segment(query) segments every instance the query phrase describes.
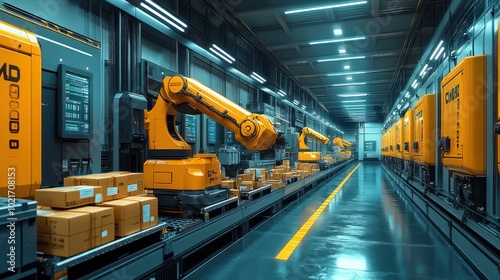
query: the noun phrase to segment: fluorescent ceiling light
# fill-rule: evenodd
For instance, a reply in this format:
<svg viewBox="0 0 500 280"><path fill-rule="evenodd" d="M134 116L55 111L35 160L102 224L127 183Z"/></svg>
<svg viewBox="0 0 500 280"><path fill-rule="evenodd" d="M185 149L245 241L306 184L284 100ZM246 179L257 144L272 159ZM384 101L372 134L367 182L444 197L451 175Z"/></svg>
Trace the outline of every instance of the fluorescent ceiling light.
<svg viewBox="0 0 500 280"><path fill-rule="evenodd" d="M334 39L325 40L313 41L309 42L309 45L325 44L330 43L337 43L344 42L361 40L365 40L367 38L364 36L359 36L357 37L344 38Z"/></svg>
<svg viewBox="0 0 500 280"><path fill-rule="evenodd" d="M341 57L337 58L323 59L318 60L317 62L326 62L337 61L350 60L359 59L363 59L366 57L364 56L352 56L350 57Z"/></svg>
<svg viewBox="0 0 500 280"><path fill-rule="evenodd" d="M283 91L281 89L279 90L278 90L277 94L283 97L285 97L287 94Z"/></svg>
<svg viewBox="0 0 500 280"><path fill-rule="evenodd" d="M285 14L291 14L307 12L328 9L344 7L356 5L366 4L368 2L366 1L358 1L356 2L350 2L339 4L329 5L323 6L319 6L307 8L297 9L293 10L285 11Z"/></svg>
<svg viewBox="0 0 500 280"><path fill-rule="evenodd" d="M341 54L345 54L346 53L346 49L339 49L339 53Z"/></svg>
<svg viewBox="0 0 500 280"><path fill-rule="evenodd" d="M333 30L335 36L339 36L343 34L342 29L338 28Z"/></svg>
<svg viewBox="0 0 500 280"><path fill-rule="evenodd" d="M356 97L365 96L368 94L366 93L348 93L346 94L337 94L338 97Z"/></svg>
<svg viewBox="0 0 500 280"><path fill-rule="evenodd" d="M356 71L358 72L353 72L339 73L335 73L327 74L327 76L341 76L350 75L365 74L369 72L363 71Z"/></svg>
<svg viewBox="0 0 500 280"><path fill-rule="evenodd" d="M410 94L409 90L407 93L406 91L405 98L409 98Z"/></svg>
<svg viewBox="0 0 500 280"><path fill-rule="evenodd" d="M254 72L252 72L251 77L260 82L261 83L267 82L266 81L266 80L256 73Z"/></svg>
<svg viewBox="0 0 500 280"><path fill-rule="evenodd" d="M400 109L402 105L400 104L398 104L397 107L398 111Z"/></svg>
<svg viewBox="0 0 500 280"><path fill-rule="evenodd" d="M293 100L293 104L298 105L300 104L300 102L296 100Z"/></svg>
<svg viewBox="0 0 500 280"><path fill-rule="evenodd" d="M347 78L346 76L346 80L352 80L352 76L348 76Z"/></svg>
<svg viewBox="0 0 500 280"><path fill-rule="evenodd" d="M422 77L426 74L426 71L428 67L428 64L425 64L425 65L421 71L419 75Z"/></svg>
<svg viewBox="0 0 500 280"><path fill-rule="evenodd" d="M441 48L434 59L436 60L440 57L444 50L444 47L441 47Z"/></svg>
<svg viewBox="0 0 500 280"><path fill-rule="evenodd" d="M441 45L443 44L443 40L442 39L432 54L430 58L430 60L433 60L435 56L440 49Z"/></svg>
<svg viewBox="0 0 500 280"><path fill-rule="evenodd" d="M418 81L419 80L415 79L412 84L412 85L410 86L414 88L415 86L418 82Z"/></svg>
<svg viewBox="0 0 500 280"><path fill-rule="evenodd" d="M345 70L349 70L350 68L350 66L349 65L345 65L344 68Z"/></svg>
<svg viewBox="0 0 500 280"><path fill-rule="evenodd" d="M332 84L331 86L335 87L340 86L346 86L361 85L366 85L366 82L356 82L352 83L348 83Z"/></svg>
<svg viewBox="0 0 500 280"><path fill-rule="evenodd" d="M357 102L355 103L360 102L366 102L366 100L345 100L340 102L345 103L353 103Z"/></svg>
<svg viewBox="0 0 500 280"><path fill-rule="evenodd" d="M140 6L146 9L166 22L171 25L178 29L179 31L184 32L187 27L187 25L176 17L174 16L170 13L151 0L146 0L147 3L153 6L156 10L142 2L141 1ZM165 15L159 14L158 10L162 12ZM167 17L163 16L166 15Z"/></svg>
<svg viewBox="0 0 500 280"><path fill-rule="evenodd" d="M302 109L306 109L306 106L302 105L301 107Z"/></svg>
<svg viewBox="0 0 500 280"><path fill-rule="evenodd" d="M234 58L226 52L221 48L215 44L214 43L210 49L210 50L215 53L222 58L230 63L235 62L235 58Z"/></svg>

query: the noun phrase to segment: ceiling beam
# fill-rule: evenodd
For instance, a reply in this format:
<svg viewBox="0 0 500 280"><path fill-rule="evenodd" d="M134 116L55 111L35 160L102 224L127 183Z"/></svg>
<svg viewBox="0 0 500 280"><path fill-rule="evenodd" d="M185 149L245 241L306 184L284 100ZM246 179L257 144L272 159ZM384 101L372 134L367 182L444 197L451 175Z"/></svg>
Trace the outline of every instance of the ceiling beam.
<svg viewBox="0 0 500 280"><path fill-rule="evenodd" d="M375 18L379 17L379 8L380 10L379 0L371 0L371 16Z"/></svg>
<svg viewBox="0 0 500 280"><path fill-rule="evenodd" d="M291 32L288 26L281 15L282 14L276 13L274 15L275 17L278 21L281 26L288 36L291 36Z"/></svg>
<svg viewBox="0 0 500 280"><path fill-rule="evenodd" d="M335 22L336 20L335 14L333 9L328 9L324 11L326 12L325 13L327 18L329 22Z"/></svg>

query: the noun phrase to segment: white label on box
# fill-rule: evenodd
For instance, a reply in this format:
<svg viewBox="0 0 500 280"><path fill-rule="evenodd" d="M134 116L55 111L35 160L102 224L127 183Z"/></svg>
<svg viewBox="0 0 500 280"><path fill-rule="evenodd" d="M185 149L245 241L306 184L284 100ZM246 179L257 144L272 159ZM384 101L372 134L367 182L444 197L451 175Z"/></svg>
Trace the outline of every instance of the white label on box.
<svg viewBox="0 0 500 280"><path fill-rule="evenodd" d="M54 211L48 210L37 210L37 215L40 216L41 216L54 213Z"/></svg>
<svg viewBox="0 0 500 280"><path fill-rule="evenodd" d="M118 193L118 188L116 187L111 187L107 189L107 196L111 196L119 194Z"/></svg>
<svg viewBox="0 0 500 280"><path fill-rule="evenodd" d="M153 216L151 216L150 221L153 222L155 221L155 217Z"/></svg>
<svg viewBox="0 0 500 280"><path fill-rule="evenodd" d="M101 203L102 201L102 194L98 193L100 194L96 194L95 197L95 203Z"/></svg>
<svg viewBox="0 0 500 280"><path fill-rule="evenodd" d="M78 188L80 192L80 199L92 197L94 196L94 188Z"/></svg>
<svg viewBox="0 0 500 280"><path fill-rule="evenodd" d="M128 192L133 192L138 190L138 185L137 183L135 184L129 184L128 187Z"/></svg>
<svg viewBox="0 0 500 280"><path fill-rule="evenodd" d="M105 231L102 231L102 238L107 237L108 233L107 230L103 230Z"/></svg>
<svg viewBox="0 0 500 280"><path fill-rule="evenodd" d="M150 204L145 204L147 205L143 205L143 223L145 223L150 221Z"/></svg>

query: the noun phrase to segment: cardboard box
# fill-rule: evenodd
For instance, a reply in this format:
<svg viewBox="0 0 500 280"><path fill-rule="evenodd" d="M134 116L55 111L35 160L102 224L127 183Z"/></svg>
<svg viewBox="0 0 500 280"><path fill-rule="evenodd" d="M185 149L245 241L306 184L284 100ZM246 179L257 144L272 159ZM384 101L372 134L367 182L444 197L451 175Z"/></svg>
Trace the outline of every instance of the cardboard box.
<svg viewBox="0 0 500 280"><path fill-rule="evenodd" d="M230 197L238 197L240 193L238 189L230 189Z"/></svg>
<svg viewBox="0 0 500 280"><path fill-rule="evenodd" d="M138 201L140 204L140 229L143 230L151 227L158 224L158 198L151 196L132 196L124 199L129 200Z"/></svg>
<svg viewBox="0 0 500 280"><path fill-rule="evenodd" d="M264 174L265 175L260 175L255 177L255 181L257 182L261 182L266 180L266 175Z"/></svg>
<svg viewBox="0 0 500 280"><path fill-rule="evenodd" d="M37 233L37 251L39 251L49 255L64 257L70 257L88 250L91 249L91 232L89 229L88 231L76 234L72 236L65 236L53 235L46 233Z"/></svg>
<svg viewBox="0 0 500 280"><path fill-rule="evenodd" d="M267 184L271 184L274 191L275 190L281 188L285 185L281 180L267 180L266 182Z"/></svg>
<svg viewBox="0 0 500 280"><path fill-rule="evenodd" d="M282 162L283 164L282 165L288 168L290 168L290 160L283 160Z"/></svg>
<svg viewBox="0 0 500 280"><path fill-rule="evenodd" d="M89 213L66 211L38 210L37 213L37 250L46 254L64 257L69 257L87 250L91 249L91 217Z"/></svg>
<svg viewBox="0 0 500 280"><path fill-rule="evenodd" d="M144 193L144 178L143 173L128 173L127 176L128 185L127 187L128 195L131 196L139 195Z"/></svg>
<svg viewBox="0 0 500 280"><path fill-rule="evenodd" d="M235 180L224 180L222 181L221 182L222 186L224 187L228 187L230 189L236 189L236 184Z"/></svg>
<svg viewBox="0 0 500 280"><path fill-rule="evenodd" d="M70 208L97 203L101 203L103 200L103 188L100 186L75 186L71 187L49 188L35 190L35 199L39 205L52 207L55 208Z"/></svg>
<svg viewBox="0 0 500 280"><path fill-rule="evenodd" d="M68 176L63 179L63 185L66 186L76 186L81 185L81 177L83 176Z"/></svg>
<svg viewBox="0 0 500 280"><path fill-rule="evenodd" d="M91 225L92 243L92 247L96 247L111 241L114 240L114 220L114 208L110 207L104 207L87 206L68 210L69 211L85 213L89 213L91 216Z"/></svg>
<svg viewBox="0 0 500 280"><path fill-rule="evenodd" d="M282 173L282 178L283 180L287 180L293 178L293 173L291 172L286 172Z"/></svg>
<svg viewBox="0 0 500 280"><path fill-rule="evenodd" d="M253 174L238 174L236 178L236 184L238 188L241 183L243 181L255 181L255 175Z"/></svg>
<svg viewBox="0 0 500 280"><path fill-rule="evenodd" d="M302 179L312 174L310 173L312 172L306 171L299 171L300 175L301 180Z"/></svg>
<svg viewBox="0 0 500 280"><path fill-rule="evenodd" d="M243 192L247 192L253 190L253 186L254 182L252 181L243 181L240 183L239 190Z"/></svg>
<svg viewBox="0 0 500 280"><path fill-rule="evenodd" d="M265 175L266 169L264 168L248 168L244 170L244 174L254 174L256 176L260 176Z"/></svg>
<svg viewBox="0 0 500 280"><path fill-rule="evenodd" d="M81 185L103 186L103 201L110 201L112 200L126 197L128 194L125 187L119 188L114 183L114 175L108 173L104 174L94 174L82 176L81 181Z"/></svg>
<svg viewBox="0 0 500 280"><path fill-rule="evenodd" d="M258 181L254 182L254 189L257 189L265 186L263 185L266 185L266 182L265 180L263 181Z"/></svg>
<svg viewBox="0 0 500 280"><path fill-rule="evenodd" d="M128 200L124 199L119 199L121 200L116 200L104 202L99 206L110 207L114 207L115 227L115 236L123 237L139 231L140 231L140 213L141 213L139 201Z"/></svg>

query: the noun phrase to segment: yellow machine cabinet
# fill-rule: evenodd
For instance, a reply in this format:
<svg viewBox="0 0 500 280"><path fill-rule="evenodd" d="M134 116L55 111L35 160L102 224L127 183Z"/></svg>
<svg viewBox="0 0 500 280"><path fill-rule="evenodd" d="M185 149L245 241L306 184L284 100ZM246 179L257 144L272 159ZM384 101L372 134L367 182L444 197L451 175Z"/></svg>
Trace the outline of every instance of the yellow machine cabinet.
<svg viewBox="0 0 500 280"><path fill-rule="evenodd" d="M403 126L404 120L405 119L401 118L394 124L394 132L395 146L395 150L394 157L399 158L403 158Z"/></svg>
<svg viewBox="0 0 500 280"><path fill-rule="evenodd" d="M394 157L395 155L395 148L396 150L395 143L395 136L394 132L395 126L394 123L388 130L387 134L388 144L388 149L389 147L388 154L386 154L390 157Z"/></svg>
<svg viewBox="0 0 500 280"><path fill-rule="evenodd" d="M405 114L404 118L403 119L403 158L406 160L413 160L414 151L413 150L412 146L414 134L414 111L413 109L409 109Z"/></svg>
<svg viewBox="0 0 500 280"><path fill-rule="evenodd" d="M298 155L298 161L301 162L308 162L312 163L315 162L319 162L321 157L321 152L313 151L308 151L304 152L299 152Z"/></svg>
<svg viewBox="0 0 500 280"><path fill-rule="evenodd" d="M30 198L34 196L34 191L40 187L41 181L41 71L41 51L36 39L35 35L0 21L0 93L2 97L2 104L0 118L0 132L2 136L0 152L1 156L0 165L0 197Z"/></svg>
<svg viewBox="0 0 500 280"><path fill-rule="evenodd" d="M415 105L414 116L415 122L413 143L412 148L414 152L414 159L416 162L431 165L435 165L436 148L435 133L435 94L427 94L417 101Z"/></svg>
<svg viewBox="0 0 500 280"><path fill-rule="evenodd" d="M173 189L183 187L180 191L203 191L207 188L215 187L221 185L221 173L219 161L215 154L197 154L192 157L180 160L168 160L170 159L161 160L151 159L146 161L144 165L144 174L149 176L144 176L144 188L153 190L158 189Z"/></svg>
<svg viewBox="0 0 500 280"><path fill-rule="evenodd" d="M439 147L441 151L441 156L444 166L461 173L472 175L484 175L486 172L486 159L485 130L486 116L485 111L486 89L485 56L475 56L465 58L447 75L443 78L441 88L441 135L439 141Z"/></svg>
<svg viewBox="0 0 500 280"><path fill-rule="evenodd" d="M386 147L387 143L386 142L386 138L387 132L384 132L381 136L381 154L382 156L386 156Z"/></svg>

